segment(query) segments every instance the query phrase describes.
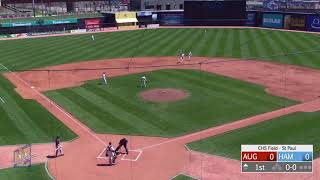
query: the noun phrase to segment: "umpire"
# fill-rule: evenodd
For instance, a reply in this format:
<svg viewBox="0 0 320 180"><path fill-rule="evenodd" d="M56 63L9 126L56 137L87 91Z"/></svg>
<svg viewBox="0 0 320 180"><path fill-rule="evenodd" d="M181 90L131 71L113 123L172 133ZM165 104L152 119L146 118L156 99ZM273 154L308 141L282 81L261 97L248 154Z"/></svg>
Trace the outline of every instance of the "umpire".
<svg viewBox="0 0 320 180"><path fill-rule="evenodd" d="M125 148L126 152L127 155L128 153L128 147L127 149L128 140L126 138L122 138L119 142L119 144L115 151L118 155L119 153L118 152L122 146Z"/></svg>

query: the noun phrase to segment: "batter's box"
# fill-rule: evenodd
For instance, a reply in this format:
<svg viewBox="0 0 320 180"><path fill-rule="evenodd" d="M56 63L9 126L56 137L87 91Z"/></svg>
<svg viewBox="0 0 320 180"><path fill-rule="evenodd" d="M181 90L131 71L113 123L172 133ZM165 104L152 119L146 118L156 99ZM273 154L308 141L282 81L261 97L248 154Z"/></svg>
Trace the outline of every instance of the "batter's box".
<svg viewBox="0 0 320 180"><path fill-rule="evenodd" d="M141 155L142 153L142 151L140 150L129 150L129 154L128 155L126 154L123 155L121 159L122 160L133 161L137 161Z"/></svg>
<svg viewBox="0 0 320 180"><path fill-rule="evenodd" d="M126 154L122 154L118 155L118 158L122 157L121 158L121 160L128 161L137 161L141 155L142 154L142 150L129 150L129 154L128 155ZM107 159L106 155L105 157L106 153L106 149L105 147L99 155L98 155L97 159Z"/></svg>

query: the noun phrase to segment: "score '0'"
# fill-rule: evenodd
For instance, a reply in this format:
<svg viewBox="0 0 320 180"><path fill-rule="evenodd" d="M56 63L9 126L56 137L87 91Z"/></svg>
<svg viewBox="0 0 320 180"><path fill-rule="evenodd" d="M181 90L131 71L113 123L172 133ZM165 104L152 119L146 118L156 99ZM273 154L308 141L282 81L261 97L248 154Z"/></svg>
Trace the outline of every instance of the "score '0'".
<svg viewBox="0 0 320 180"><path fill-rule="evenodd" d="M269 159L272 161L274 158L274 154L271 153L269 156Z"/></svg>
<svg viewBox="0 0 320 180"><path fill-rule="evenodd" d="M305 160L307 160L307 162L310 158L310 157L309 153L306 153L305 156Z"/></svg>

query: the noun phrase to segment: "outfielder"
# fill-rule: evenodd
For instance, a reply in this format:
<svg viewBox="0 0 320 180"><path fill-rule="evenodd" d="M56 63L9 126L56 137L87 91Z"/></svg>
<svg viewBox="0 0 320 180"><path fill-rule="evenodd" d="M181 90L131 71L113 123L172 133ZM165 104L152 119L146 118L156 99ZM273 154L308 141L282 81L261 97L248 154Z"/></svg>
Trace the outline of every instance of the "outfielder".
<svg viewBox="0 0 320 180"><path fill-rule="evenodd" d="M107 85L107 77L105 72L103 72L102 76L103 82L104 80L105 85Z"/></svg>
<svg viewBox="0 0 320 180"><path fill-rule="evenodd" d="M144 76L142 76L141 79L141 87L142 87L146 88L147 86L147 78Z"/></svg>
<svg viewBox="0 0 320 180"><path fill-rule="evenodd" d="M92 41L96 40L95 39L95 36L93 34L91 37Z"/></svg>

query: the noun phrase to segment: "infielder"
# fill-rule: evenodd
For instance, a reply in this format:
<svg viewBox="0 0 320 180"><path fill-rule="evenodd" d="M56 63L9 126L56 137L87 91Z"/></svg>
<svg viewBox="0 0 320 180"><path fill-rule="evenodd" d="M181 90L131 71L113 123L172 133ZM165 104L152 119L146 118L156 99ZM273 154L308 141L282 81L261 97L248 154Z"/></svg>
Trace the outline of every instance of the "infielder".
<svg viewBox="0 0 320 180"><path fill-rule="evenodd" d="M107 85L107 77L105 72L103 72L102 76L103 82L104 80L105 85Z"/></svg>
<svg viewBox="0 0 320 180"><path fill-rule="evenodd" d="M146 88L147 86L147 78L144 76L142 76L141 79L141 87L142 87Z"/></svg>
<svg viewBox="0 0 320 180"><path fill-rule="evenodd" d="M114 165L117 157L114 149L111 142L109 142L109 146L108 144L106 151L106 156L108 157L109 163L110 166Z"/></svg>
<svg viewBox="0 0 320 180"><path fill-rule="evenodd" d="M188 55L189 59L190 61L192 57L192 52L190 51Z"/></svg>
<svg viewBox="0 0 320 180"><path fill-rule="evenodd" d="M182 53L180 58L181 62L182 63L183 63L185 54L183 53Z"/></svg>
<svg viewBox="0 0 320 180"><path fill-rule="evenodd" d="M55 144L56 148L55 151L56 157L61 156L63 156L64 155L62 146L60 141L61 141L59 136L57 136L55 140Z"/></svg>

